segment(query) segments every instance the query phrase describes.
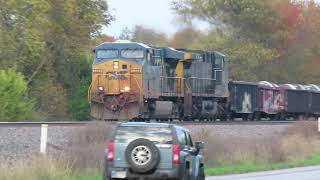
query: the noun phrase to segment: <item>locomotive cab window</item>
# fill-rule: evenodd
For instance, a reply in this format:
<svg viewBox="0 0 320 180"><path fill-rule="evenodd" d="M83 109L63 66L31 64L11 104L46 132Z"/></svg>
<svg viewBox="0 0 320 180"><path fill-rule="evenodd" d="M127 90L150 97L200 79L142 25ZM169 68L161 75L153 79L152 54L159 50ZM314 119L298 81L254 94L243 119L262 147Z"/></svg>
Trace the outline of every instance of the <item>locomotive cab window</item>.
<svg viewBox="0 0 320 180"><path fill-rule="evenodd" d="M144 58L144 51L142 50L133 50L127 49L125 50L121 50L121 57L126 58L140 59Z"/></svg>
<svg viewBox="0 0 320 180"><path fill-rule="evenodd" d="M118 50L98 50L97 53L96 57L99 59L106 59L117 58L118 56Z"/></svg>
<svg viewBox="0 0 320 180"><path fill-rule="evenodd" d="M215 61L215 68L218 69L223 69L223 63L224 59L222 58L217 58Z"/></svg>
<svg viewBox="0 0 320 180"><path fill-rule="evenodd" d="M214 79L217 81L215 82L222 82L223 71L221 70L215 70L215 71L214 77L215 75Z"/></svg>
<svg viewBox="0 0 320 180"><path fill-rule="evenodd" d="M162 65L161 50L157 49L153 49L152 51L151 62L152 66L160 66Z"/></svg>

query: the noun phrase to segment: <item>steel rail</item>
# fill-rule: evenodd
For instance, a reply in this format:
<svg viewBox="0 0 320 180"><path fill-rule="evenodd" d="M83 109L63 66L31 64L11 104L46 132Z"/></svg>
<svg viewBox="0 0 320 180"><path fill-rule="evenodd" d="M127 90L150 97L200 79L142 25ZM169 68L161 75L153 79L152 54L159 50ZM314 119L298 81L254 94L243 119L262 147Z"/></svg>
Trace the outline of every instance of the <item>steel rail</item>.
<svg viewBox="0 0 320 180"><path fill-rule="evenodd" d="M172 121L158 121L152 120L151 123L154 122L158 122L171 124L178 125L273 125L290 124L295 122L297 122L292 120L288 121L272 121L268 120L258 121L180 121L176 120ZM0 122L0 127L17 126L39 126L42 124L47 124L50 126L71 126L84 125L91 124L99 122L104 122L110 124L114 124L122 122L129 122L127 121L39 121L35 122ZM130 121L133 122L141 122L139 121Z"/></svg>

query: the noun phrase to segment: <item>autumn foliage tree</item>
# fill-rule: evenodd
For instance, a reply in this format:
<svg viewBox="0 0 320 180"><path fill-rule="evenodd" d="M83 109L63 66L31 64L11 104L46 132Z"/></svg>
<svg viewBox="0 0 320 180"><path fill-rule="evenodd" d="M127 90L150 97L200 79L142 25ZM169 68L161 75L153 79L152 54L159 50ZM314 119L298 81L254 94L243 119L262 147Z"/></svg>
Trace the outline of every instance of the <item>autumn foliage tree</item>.
<svg viewBox="0 0 320 180"><path fill-rule="evenodd" d="M7 0L1 1L0 12L0 69L6 69L15 66L24 76L26 80L32 96L36 97L38 106L48 118L67 117L68 96L72 94L73 89L81 83L78 66L80 60L76 57L91 55L92 43L100 33L102 26L107 25L114 19L108 12L107 0L72 0L68 1L60 0L31 0L27 1ZM88 57L87 60L92 60Z"/></svg>
<svg viewBox="0 0 320 180"><path fill-rule="evenodd" d="M175 33L173 35L169 40L168 43L169 46L179 48L190 48L194 42L198 41L202 34L202 32L197 29L192 27L193 26L188 26L182 29L181 29Z"/></svg>
<svg viewBox="0 0 320 180"><path fill-rule="evenodd" d="M268 80L281 83L318 83L319 75L319 42L320 38L319 33L319 19L320 8L319 4L313 1L277 0L260 1L252 0L218 0L214 1L208 0L176 0L173 4L173 9L180 15L192 18L200 19L209 23L217 30L222 33L207 34L200 43L196 43L196 45L205 44L207 49L213 48L222 50L229 58L231 66L230 69L236 80ZM220 43L215 42L220 39Z"/></svg>

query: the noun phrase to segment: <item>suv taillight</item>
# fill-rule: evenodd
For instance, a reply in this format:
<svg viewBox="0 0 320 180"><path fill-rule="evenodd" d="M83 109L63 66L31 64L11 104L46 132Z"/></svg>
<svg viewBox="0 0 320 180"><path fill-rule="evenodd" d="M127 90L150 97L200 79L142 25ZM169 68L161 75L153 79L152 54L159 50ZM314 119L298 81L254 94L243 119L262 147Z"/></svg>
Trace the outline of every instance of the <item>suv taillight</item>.
<svg viewBox="0 0 320 180"><path fill-rule="evenodd" d="M173 145L172 151L173 153L173 162L172 160L173 164L179 164L180 154L180 149L179 145Z"/></svg>
<svg viewBox="0 0 320 180"><path fill-rule="evenodd" d="M113 143L109 143L107 146L107 152L108 150L107 159L109 161L113 161L114 159L114 144Z"/></svg>

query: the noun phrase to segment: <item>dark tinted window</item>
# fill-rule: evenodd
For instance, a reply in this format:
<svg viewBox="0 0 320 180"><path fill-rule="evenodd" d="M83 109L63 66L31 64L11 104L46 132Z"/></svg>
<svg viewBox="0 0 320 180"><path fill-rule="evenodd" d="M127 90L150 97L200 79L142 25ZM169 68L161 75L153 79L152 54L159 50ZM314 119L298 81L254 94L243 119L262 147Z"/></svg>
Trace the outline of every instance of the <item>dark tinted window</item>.
<svg viewBox="0 0 320 180"><path fill-rule="evenodd" d="M187 141L187 145L189 146L193 146L193 144L190 134L187 132L185 132L186 137Z"/></svg>
<svg viewBox="0 0 320 180"><path fill-rule="evenodd" d="M131 126L119 126L116 132L115 143L128 143L136 139L141 138L145 138L155 143L164 144L172 144L172 133L171 128L161 127L151 127Z"/></svg>
<svg viewBox="0 0 320 180"><path fill-rule="evenodd" d="M180 145L185 146L187 143L186 137L184 131L180 129L177 129L177 134L178 140Z"/></svg>

